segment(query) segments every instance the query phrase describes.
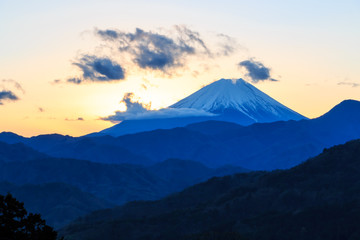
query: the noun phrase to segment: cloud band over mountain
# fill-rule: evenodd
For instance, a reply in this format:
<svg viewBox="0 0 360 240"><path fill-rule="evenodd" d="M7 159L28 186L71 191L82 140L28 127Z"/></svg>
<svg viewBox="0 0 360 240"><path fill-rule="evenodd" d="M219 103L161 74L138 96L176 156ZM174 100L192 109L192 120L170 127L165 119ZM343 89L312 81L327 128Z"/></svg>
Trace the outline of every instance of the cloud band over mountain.
<svg viewBox="0 0 360 240"><path fill-rule="evenodd" d="M203 110L194 109L186 108L165 108L157 110L150 110L150 104L148 105L139 102L134 99L134 93L126 93L123 98L121 102L125 104L127 109L126 111L116 111L114 115L109 116L101 118L101 120L109 121L114 122L120 122L126 120L154 119L166 118L185 117L210 116L215 116L215 114L207 112Z"/></svg>

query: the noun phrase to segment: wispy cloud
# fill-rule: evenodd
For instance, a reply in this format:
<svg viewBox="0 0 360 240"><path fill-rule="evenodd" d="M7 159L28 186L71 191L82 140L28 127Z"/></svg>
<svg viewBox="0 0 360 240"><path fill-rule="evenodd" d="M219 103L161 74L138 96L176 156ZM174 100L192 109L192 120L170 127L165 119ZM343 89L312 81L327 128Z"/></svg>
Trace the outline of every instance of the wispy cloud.
<svg viewBox="0 0 360 240"><path fill-rule="evenodd" d="M68 78L66 82L77 84L81 84L87 82L109 82L122 80L125 78L125 74L124 70L120 65L113 61L108 58L100 58L93 55L92 56L88 55L83 55L79 60L72 63L80 69L82 73L82 77L76 77ZM59 80L55 80L54 83L59 83Z"/></svg>
<svg viewBox="0 0 360 240"><path fill-rule="evenodd" d="M250 78L251 80L251 82L256 83L260 81L279 81L271 77L270 73L271 69L267 67L266 67L260 62L253 59L248 59L250 60L241 61L238 65L241 67L245 68L246 72L246 76Z"/></svg>
<svg viewBox="0 0 360 240"><path fill-rule="evenodd" d="M84 118L83 117L79 117L74 119L70 118L65 118L65 121L84 121Z"/></svg>
<svg viewBox="0 0 360 240"><path fill-rule="evenodd" d="M237 41L233 38L227 35L223 34L217 34L217 36L219 39L218 46L219 44L220 48L217 52L217 55L220 56L229 56L235 52L239 46L237 43Z"/></svg>
<svg viewBox="0 0 360 240"><path fill-rule="evenodd" d="M339 82L338 85L344 85L354 87L359 87L360 85L360 83L352 82Z"/></svg>
<svg viewBox="0 0 360 240"><path fill-rule="evenodd" d="M143 83L141 85L142 88L146 90L150 87L154 88L158 88L159 86L155 84L152 83L152 82L145 78L141 79L143 80Z"/></svg>
<svg viewBox="0 0 360 240"><path fill-rule="evenodd" d="M134 93L126 93L123 98L121 102L126 105L126 111L117 111L112 115L100 118L101 120L110 121L115 123L127 120L152 119L167 118L199 116L215 116L214 114L201 110L186 108L165 108L157 110L150 110L150 104L144 104L134 99Z"/></svg>
<svg viewBox="0 0 360 240"><path fill-rule="evenodd" d="M56 79L51 82L49 83L53 85L54 85L62 83L63 82L59 79Z"/></svg>
<svg viewBox="0 0 360 240"><path fill-rule="evenodd" d="M3 85L11 85L16 89L20 91L24 94L25 94L25 90L22 87L20 83L12 79L4 79L1 81Z"/></svg>

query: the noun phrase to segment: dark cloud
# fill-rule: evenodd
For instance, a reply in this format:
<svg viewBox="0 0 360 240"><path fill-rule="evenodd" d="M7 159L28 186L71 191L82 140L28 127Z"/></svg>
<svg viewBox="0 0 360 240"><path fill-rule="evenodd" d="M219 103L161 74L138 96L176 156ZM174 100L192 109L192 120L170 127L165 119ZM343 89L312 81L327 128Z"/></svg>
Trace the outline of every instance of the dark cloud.
<svg viewBox="0 0 360 240"><path fill-rule="evenodd" d="M0 105L3 105L5 101L15 101L19 100L19 98L17 94L17 92L21 92L23 95L25 92L26 91L22 88L21 84L14 80L10 79L4 79L0 81Z"/></svg>
<svg viewBox="0 0 360 240"><path fill-rule="evenodd" d="M113 29L95 29L94 34L103 40L102 44L97 48L97 52L102 51L106 52L110 51L119 62L117 63L105 57L99 57L91 54L80 56L78 60L72 63L81 70L81 76L73 76L65 80L54 80L51 84L66 83L81 84L87 82L110 82L125 79L124 69L121 67L126 64L129 73L136 72L139 68L146 70L155 71L169 77L181 75L180 70L189 70L189 62L193 57L197 57L197 60L204 61L210 60L215 57L228 56L234 53L237 47L239 47L234 39L224 34L218 34L213 36L214 40L213 43L217 43L216 47L212 45L209 46L202 38L198 32L194 31L183 25L177 25L170 29L162 29L159 31L146 31L140 28L136 28L134 32L130 32Z"/></svg>
<svg viewBox="0 0 360 240"><path fill-rule="evenodd" d="M74 62L73 65L77 66L82 72L82 77L76 77L67 79L67 82L76 84L80 84L86 82L109 82L123 80L125 76L123 68L118 64L107 58L99 58L95 56L84 55L80 58L78 62Z"/></svg>
<svg viewBox="0 0 360 240"><path fill-rule="evenodd" d="M186 108L165 108L157 110L150 110L150 104L148 105L139 102L134 99L134 93L126 93L123 98L121 102L123 102L126 106L127 110L122 112L117 110L114 115L109 116L101 118L101 120L109 121L114 122L120 122L125 120L146 119L169 118L179 117L202 116L214 116L214 114L202 110Z"/></svg>
<svg viewBox="0 0 360 240"><path fill-rule="evenodd" d="M4 104L3 101L16 101L20 99L11 91L6 90L2 90L1 92L0 90L0 105L3 105Z"/></svg>
<svg viewBox="0 0 360 240"><path fill-rule="evenodd" d="M177 25L169 29L162 29L158 31L147 31L137 27L133 32L124 31L116 29L95 29L94 34L103 40L101 44L96 50L97 54L89 54L80 56L78 60L72 63L81 70L81 76L72 76L64 80L56 80L51 83L56 84L65 82L76 84L81 84L87 82L110 82L125 79L125 73L122 66L126 66L127 74L135 72L140 69L162 74L162 76L172 77L182 75L181 70L198 74L199 71L194 71L195 66L188 63L196 58L198 61L194 63L207 63L217 57L228 56L232 54L241 46L237 44L235 39L223 34L213 34L212 41L209 46L203 39L200 33L182 25ZM116 62L106 57L100 57L99 52L108 54L111 53L118 62ZM145 90L148 86L143 85Z"/></svg>
<svg viewBox="0 0 360 240"><path fill-rule="evenodd" d="M345 85L353 87L359 87L360 85L359 83L351 82L339 82L338 85Z"/></svg>
<svg viewBox="0 0 360 240"><path fill-rule="evenodd" d="M240 62L238 65L241 67L243 67L246 69L247 73L246 75L250 78L253 83L256 83L260 81L278 81L278 80L271 78L270 72L270 68L265 67L261 62L256 61L252 59L251 59Z"/></svg>
<svg viewBox="0 0 360 240"><path fill-rule="evenodd" d="M201 54L211 55L211 54L204 41L200 38L200 34L189 29L183 26L175 26L176 36L167 36L163 34L156 33L149 31L145 31L139 28L136 29L134 33L129 33L117 30L96 30L96 34L104 40L109 40L117 43L119 51L123 53L129 53L131 56L134 63L139 67L143 69L158 70L167 73L175 68L182 67L185 63L185 58L190 55Z"/></svg>

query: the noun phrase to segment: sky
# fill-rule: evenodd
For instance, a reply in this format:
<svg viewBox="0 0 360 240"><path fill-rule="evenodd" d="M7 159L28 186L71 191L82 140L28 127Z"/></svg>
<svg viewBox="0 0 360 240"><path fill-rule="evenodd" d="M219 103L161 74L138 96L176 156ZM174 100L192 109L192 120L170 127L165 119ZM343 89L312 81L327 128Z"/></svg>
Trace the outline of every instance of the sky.
<svg viewBox="0 0 360 240"><path fill-rule="evenodd" d="M126 101L129 97L149 109L158 109L166 107L187 96L203 86L221 78L244 79L288 107L310 118L318 117L345 99L360 100L360 2L356 0L332 1L319 0L315 1L272 0L174 1L157 0L153 1L77 0L50 1L0 0L0 131L10 131L25 136L54 133L79 136L104 129L115 124L107 119L117 111L126 111Z"/></svg>

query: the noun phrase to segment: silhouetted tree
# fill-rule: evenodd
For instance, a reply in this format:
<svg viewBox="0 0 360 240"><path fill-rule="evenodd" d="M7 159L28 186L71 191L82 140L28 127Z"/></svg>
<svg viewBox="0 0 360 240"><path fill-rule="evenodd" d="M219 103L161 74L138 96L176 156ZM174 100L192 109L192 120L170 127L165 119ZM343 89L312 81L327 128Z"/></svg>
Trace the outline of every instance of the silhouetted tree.
<svg viewBox="0 0 360 240"><path fill-rule="evenodd" d="M27 213L26 209L24 208L24 204L16 200L11 194L7 194L6 196L0 195L0 240L56 240L58 234L50 226L46 225L45 220L41 219L41 216L38 214Z"/></svg>

